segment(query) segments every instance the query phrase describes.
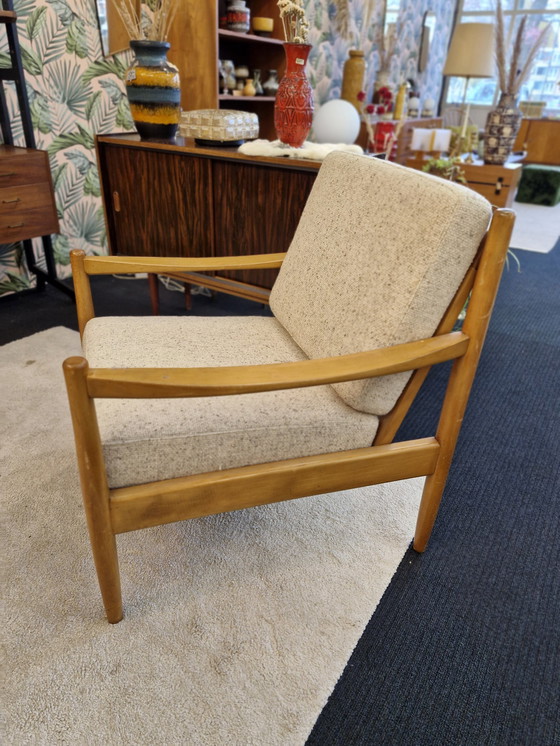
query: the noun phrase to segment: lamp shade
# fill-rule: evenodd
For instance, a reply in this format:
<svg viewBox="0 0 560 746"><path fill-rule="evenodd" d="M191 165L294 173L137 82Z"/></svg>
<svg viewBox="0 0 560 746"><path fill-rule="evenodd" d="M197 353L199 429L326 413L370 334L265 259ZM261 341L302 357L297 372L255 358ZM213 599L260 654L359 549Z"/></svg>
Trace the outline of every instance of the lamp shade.
<svg viewBox="0 0 560 746"><path fill-rule="evenodd" d="M485 23L464 23L456 26L451 42L443 72L445 76L472 77L493 77L495 68L494 57L494 25Z"/></svg>

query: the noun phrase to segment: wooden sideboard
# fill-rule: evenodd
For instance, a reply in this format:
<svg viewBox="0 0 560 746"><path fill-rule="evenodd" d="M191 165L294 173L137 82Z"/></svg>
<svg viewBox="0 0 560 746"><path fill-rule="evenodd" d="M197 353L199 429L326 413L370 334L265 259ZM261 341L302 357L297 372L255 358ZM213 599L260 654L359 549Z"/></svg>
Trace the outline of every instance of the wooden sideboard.
<svg viewBox="0 0 560 746"><path fill-rule="evenodd" d="M114 254L145 256L216 256L284 252L289 246L320 165L317 161L242 156L236 149L198 147L180 138L173 144L141 141L134 135L97 136L96 144L110 252ZM266 301L278 270L256 270L218 274L215 279L181 275L192 282L246 297Z"/></svg>
<svg viewBox="0 0 560 746"><path fill-rule="evenodd" d="M526 151L524 162L552 165L560 165L560 119L537 119L523 118L514 146L514 151Z"/></svg>

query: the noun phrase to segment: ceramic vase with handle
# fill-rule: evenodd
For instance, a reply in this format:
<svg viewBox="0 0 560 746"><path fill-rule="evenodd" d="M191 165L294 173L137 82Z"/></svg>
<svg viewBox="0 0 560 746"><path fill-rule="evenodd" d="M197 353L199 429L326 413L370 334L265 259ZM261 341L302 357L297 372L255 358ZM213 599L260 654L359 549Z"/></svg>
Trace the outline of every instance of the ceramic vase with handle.
<svg viewBox="0 0 560 746"><path fill-rule="evenodd" d="M274 122L277 135L281 142L296 148L302 146L306 139L312 125L314 104L313 99L313 93L305 72L305 68L311 45L299 43L285 42L284 47L286 58L286 71L279 85L274 107Z"/></svg>
<svg viewBox="0 0 560 746"><path fill-rule="evenodd" d="M132 118L141 138L147 140L155 139L170 140L176 136L181 112L181 95L178 69L167 60L167 53L170 47L170 43L162 41L132 40L130 46L135 56L135 60L125 73L125 82Z"/></svg>
<svg viewBox="0 0 560 746"><path fill-rule="evenodd" d="M487 118L484 136L484 162L488 165L503 165L511 153L521 123L522 113L516 106L514 95L502 93L497 106L494 110L490 111Z"/></svg>

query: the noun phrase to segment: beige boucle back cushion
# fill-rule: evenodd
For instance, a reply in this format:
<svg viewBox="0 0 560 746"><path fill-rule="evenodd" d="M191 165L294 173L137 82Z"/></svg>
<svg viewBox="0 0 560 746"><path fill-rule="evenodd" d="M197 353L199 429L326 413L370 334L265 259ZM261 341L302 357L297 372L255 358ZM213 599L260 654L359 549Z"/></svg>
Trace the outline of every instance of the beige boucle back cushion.
<svg viewBox="0 0 560 746"><path fill-rule="evenodd" d="M334 152L325 159L306 205L291 245L270 297L271 311L310 358L334 356L412 341L432 335L458 288L475 255L491 217L491 206L484 198L467 188L424 173L365 156ZM387 414L393 407L411 374L406 372L370 380L336 384L334 388L346 403L358 410L378 415Z"/></svg>

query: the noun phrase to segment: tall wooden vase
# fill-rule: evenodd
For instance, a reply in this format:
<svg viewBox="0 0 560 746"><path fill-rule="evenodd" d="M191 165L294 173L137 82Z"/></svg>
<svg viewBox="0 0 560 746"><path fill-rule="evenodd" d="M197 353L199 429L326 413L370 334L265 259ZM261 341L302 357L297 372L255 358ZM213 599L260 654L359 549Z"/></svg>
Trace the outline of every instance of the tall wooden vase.
<svg viewBox="0 0 560 746"><path fill-rule="evenodd" d="M363 50L351 49L349 52L349 57L344 64L341 93L341 99L351 102L360 114L360 108L358 100L358 95L364 88L365 67L366 69L364 54Z"/></svg>
<svg viewBox="0 0 560 746"><path fill-rule="evenodd" d="M126 90L134 123L142 139L150 140L154 139L173 140L177 132L181 111L180 101L181 95L178 69L166 59L170 44L164 41L132 40L130 46L135 55L135 61L125 74Z"/></svg>
<svg viewBox="0 0 560 746"><path fill-rule="evenodd" d="M286 61L286 71L279 85L274 107L274 122L277 135L281 142L296 148L301 147L307 138L312 125L314 104L312 90L305 73L305 66L312 46L307 44L285 42L284 46Z"/></svg>

